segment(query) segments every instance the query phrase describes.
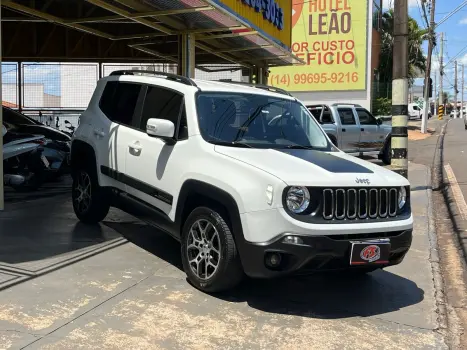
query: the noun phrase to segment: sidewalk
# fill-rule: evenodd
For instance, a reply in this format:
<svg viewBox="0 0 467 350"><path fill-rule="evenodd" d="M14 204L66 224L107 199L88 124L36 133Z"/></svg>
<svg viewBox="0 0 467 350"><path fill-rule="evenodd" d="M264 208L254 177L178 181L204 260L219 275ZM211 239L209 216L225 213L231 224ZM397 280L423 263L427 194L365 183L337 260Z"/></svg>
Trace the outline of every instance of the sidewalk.
<svg viewBox="0 0 467 350"><path fill-rule="evenodd" d="M0 214L0 238L4 247L0 250L0 282L12 278L24 278L14 284L9 280L4 283L0 292L0 348L55 349L270 349L308 349L375 348L375 341L380 349L446 349L444 339L438 332L437 311L430 258L431 206L430 202L429 171L425 166L411 163L409 171L412 188L411 199L415 221L413 245L402 265L376 272L358 281L320 275L303 278L290 278L279 281L247 281L238 289L223 295L213 296L201 293L189 285L181 268L178 244L170 238L117 211L113 211L105 223L93 230L77 223L71 211L71 204L66 197L52 198L41 201L11 204L6 212Z"/></svg>

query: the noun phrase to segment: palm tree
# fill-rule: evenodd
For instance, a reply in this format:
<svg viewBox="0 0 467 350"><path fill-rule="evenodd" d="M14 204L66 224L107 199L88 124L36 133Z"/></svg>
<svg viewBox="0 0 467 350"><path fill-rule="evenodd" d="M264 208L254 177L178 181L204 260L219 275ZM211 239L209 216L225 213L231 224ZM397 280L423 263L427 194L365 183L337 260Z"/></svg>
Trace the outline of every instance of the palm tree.
<svg viewBox="0 0 467 350"><path fill-rule="evenodd" d="M381 44L380 63L378 68L379 78L380 82L391 84L392 80L393 57L394 35L394 13L392 9L385 12L382 16L382 23ZM426 59L423 53L422 46L423 42L428 39L428 30L420 28L416 20L409 16L409 36L408 40L409 62L409 84L412 85L414 79L426 70Z"/></svg>

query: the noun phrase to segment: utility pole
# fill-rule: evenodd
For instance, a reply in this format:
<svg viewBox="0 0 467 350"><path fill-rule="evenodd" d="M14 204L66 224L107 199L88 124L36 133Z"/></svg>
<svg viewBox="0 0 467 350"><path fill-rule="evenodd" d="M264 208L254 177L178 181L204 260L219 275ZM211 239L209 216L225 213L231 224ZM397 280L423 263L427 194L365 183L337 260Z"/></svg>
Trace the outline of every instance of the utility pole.
<svg viewBox="0 0 467 350"><path fill-rule="evenodd" d="M424 108L422 121L421 128L421 133L426 134L427 130L428 112L430 108L430 104L429 97L430 90L431 66L434 41L435 34L434 30L435 26L435 0L431 0L431 8L430 25L428 29L429 31L429 35L428 52L426 70L425 82L424 99Z"/></svg>
<svg viewBox="0 0 467 350"><path fill-rule="evenodd" d="M407 178L408 178L408 87L408 4L407 0L395 0L394 5L394 38L393 61L393 78L392 101L392 130L391 145L392 149L391 154L391 166L393 171Z"/></svg>
<svg viewBox="0 0 467 350"><path fill-rule="evenodd" d="M462 72L461 89L461 108L460 115L463 120L464 117L464 84L465 86L464 79L464 65L462 65Z"/></svg>
<svg viewBox="0 0 467 350"><path fill-rule="evenodd" d="M458 97L458 81L457 72L458 68L457 59L454 63L455 68L454 77L454 109L455 113L453 117L458 118L458 113L457 115L458 109L457 111Z"/></svg>
<svg viewBox="0 0 467 350"><path fill-rule="evenodd" d="M444 102L443 97L444 99L443 84L443 71L444 69L443 64L444 34L440 32L440 52L439 63L440 85L439 94L438 119L441 120L443 119L444 111L445 111L444 106Z"/></svg>
<svg viewBox="0 0 467 350"><path fill-rule="evenodd" d="M434 101L434 110L433 114L435 114L437 110L438 101L437 96L437 75L436 70L433 75L434 75L434 95L433 93Z"/></svg>

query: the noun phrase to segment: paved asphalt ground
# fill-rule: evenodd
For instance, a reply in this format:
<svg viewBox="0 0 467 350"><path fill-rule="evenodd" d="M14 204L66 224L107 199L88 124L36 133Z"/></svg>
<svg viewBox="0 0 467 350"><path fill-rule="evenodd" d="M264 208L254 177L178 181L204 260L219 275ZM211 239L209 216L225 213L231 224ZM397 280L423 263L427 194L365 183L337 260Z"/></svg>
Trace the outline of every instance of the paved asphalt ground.
<svg viewBox="0 0 467 350"><path fill-rule="evenodd" d="M309 277L267 281L246 280L240 288L222 295L207 295L196 290L188 284L182 271L178 243L124 213L114 210L102 225L91 228L78 223L74 216L68 195L59 194L45 199L29 198L10 201L5 212L0 215L0 348L13 349L315 349L448 349L441 331L431 256L435 244L430 239L431 232L430 172L428 167L412 160L409 171L412 188L412 201L415 218L414 242L403 264L357 279L342 278L335 275L317 275Z"/></svg>

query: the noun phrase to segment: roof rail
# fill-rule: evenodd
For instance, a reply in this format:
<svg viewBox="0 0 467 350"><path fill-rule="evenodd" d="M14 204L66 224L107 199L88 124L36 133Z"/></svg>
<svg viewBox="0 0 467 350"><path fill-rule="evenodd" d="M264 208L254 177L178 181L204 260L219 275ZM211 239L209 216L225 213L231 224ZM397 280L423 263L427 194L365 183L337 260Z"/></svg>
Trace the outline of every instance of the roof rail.
<svg viewBox="0 0 467 350"><path fill-rule="evenodd" d="M261 84L256 84L244 82L233 81L226 79L219 79L218 81L220 82L247 86L257 88L274 92L285 95L292 96L290 93L283 89L267 85Z"/></svg>
<svg viewBox="0 0 467 350"><path fill-rule="evenodd" d="M110 76L133 75L144 74L157 76L161 77L165 77L168 80L179 82L186 85L197 87L196 83L191 79L187 77L182 76L170 73L162 72L158 71L136 70L119 70L111 73Z"/></svg>

